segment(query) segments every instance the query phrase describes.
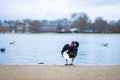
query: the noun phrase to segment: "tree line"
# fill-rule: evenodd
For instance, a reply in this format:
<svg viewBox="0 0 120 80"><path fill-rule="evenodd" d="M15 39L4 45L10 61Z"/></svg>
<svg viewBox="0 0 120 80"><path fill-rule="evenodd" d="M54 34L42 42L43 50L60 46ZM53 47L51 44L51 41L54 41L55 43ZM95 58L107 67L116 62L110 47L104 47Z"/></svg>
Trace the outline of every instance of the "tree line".
<svg viewBox="0 0 120 80"><path fill-rule="evenodd" d="M93 21L90 19L86 13L74 13L72 14L70 19L65 18L63 19L51 21L49 20L35 20L25 19L20 21L18 20L9 20L1 21L0 19L0 26L1 26L5 23L7 23L14 28L14 26L18 23L24 23L22 24L31 26L29 28L31 33L37 33L41 32L41 28L45 25L52 25L56 26L56 31L59 32L63 30L66 30L64 31L68 32L72 29L76 29L76 32L84 32L99 33L120 33L120 19L117 21L111 21L107 22L109 21L103 19L102 17L98 17Z"/></svg>

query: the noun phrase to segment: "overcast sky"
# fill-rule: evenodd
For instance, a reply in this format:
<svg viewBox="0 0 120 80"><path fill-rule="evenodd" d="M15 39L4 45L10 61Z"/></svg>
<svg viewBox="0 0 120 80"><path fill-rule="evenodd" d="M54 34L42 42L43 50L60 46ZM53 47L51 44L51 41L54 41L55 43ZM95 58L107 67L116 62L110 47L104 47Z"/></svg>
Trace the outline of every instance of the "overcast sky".
<svg viewBox="0 0 120 80"><path fill-rule="evenodd" d="M11 20L9 19L15 20L20 19L18 20L25 19L36 19L41 20L45 19L52 20L66 18L70 17L71 14L77 12L82 12L86 13L89 17L89 18L93 20L97 17L103 17L103 19L108 20L116 20L120 19L120 0L0 0L0 20Z"/></svg>

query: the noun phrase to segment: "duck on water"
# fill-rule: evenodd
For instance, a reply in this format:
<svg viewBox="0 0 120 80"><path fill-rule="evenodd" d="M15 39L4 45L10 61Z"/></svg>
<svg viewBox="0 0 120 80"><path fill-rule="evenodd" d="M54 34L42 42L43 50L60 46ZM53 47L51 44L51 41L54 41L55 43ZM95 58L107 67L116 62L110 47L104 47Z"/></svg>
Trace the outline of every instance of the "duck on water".
<svg viewBox="0 0 120 80"><path fill-rule="evenodd" d="M1 53L5 52L5 48L0 48L0 52L3 52Z"/></svg>

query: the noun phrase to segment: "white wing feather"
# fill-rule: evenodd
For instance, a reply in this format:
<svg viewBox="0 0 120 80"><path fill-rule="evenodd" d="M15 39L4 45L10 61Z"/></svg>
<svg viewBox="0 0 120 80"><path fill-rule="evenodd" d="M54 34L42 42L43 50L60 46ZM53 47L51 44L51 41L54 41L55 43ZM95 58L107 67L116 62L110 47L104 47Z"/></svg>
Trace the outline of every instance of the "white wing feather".
<svg viewBox="0 0 120 80"><path fill-rule="evenodd" d="M63 57L68 60L69 60L69 55L68 55L66 50L63 54Z"/></svg>

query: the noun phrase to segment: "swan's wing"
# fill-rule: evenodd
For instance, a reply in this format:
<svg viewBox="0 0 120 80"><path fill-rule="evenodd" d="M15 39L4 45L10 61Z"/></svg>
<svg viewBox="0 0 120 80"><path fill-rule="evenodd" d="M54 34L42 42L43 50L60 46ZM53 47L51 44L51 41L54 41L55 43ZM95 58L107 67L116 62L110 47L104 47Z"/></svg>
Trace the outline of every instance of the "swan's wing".
<svg viewBox="0 0 120 80"><path fill-rule="evenodd" d="M68 60L69 60L69 55L68 55L66 50L63 54L63 57Z"/></svg>

